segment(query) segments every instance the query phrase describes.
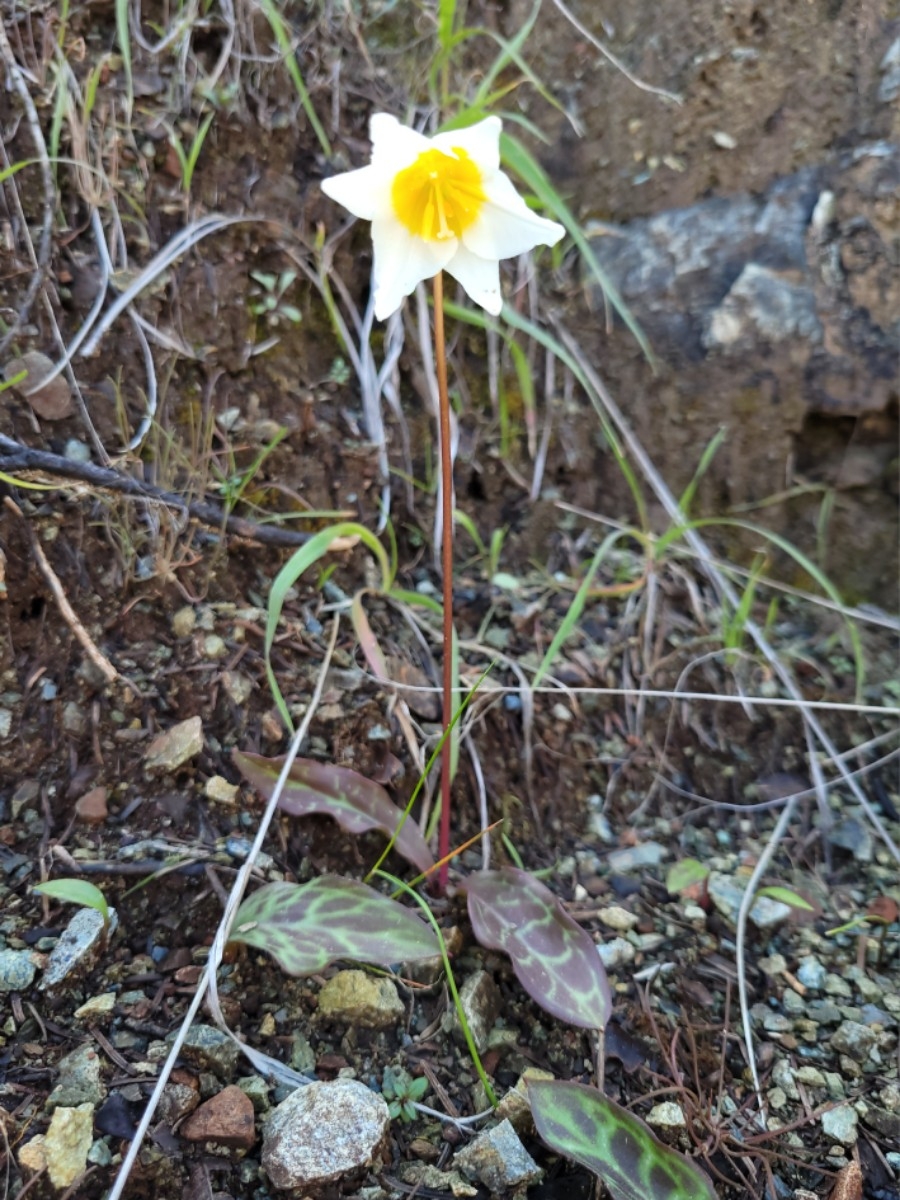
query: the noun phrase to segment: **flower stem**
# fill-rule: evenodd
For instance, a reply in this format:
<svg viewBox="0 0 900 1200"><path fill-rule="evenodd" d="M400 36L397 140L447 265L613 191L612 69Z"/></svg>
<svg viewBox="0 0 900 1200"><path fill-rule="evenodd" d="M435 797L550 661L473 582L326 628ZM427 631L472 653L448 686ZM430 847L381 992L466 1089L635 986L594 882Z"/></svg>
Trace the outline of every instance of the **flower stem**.
<svg viewBox="0 0 900 1200"><path fill-rule="evenodd" d="M444 326L443 287L442 273L438 272L433 278L435 362L439 395L439 434L441 465L443 610L443 707L442 718L445 736L441 752L441 811L439 831L438 858L441 863L437 883L438 894L444 894L448 883L451 803L451 728L453 712L453 490L449 401Z"/></svg>

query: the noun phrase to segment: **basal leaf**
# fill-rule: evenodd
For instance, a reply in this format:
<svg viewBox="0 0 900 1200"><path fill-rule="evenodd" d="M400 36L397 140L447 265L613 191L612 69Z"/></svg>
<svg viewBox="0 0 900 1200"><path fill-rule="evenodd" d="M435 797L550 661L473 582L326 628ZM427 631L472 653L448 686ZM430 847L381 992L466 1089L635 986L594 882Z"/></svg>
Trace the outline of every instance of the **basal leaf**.
<svg viewBox="0 0 900 1200"><path fill-rule="evenodd" d="M389 838L396 836L395 849L424 874L433 868L434 860L416 823L392 802L384 788L351 769L304 758L297 758L292 766L289 780L277 805L281 810L295 816L323 813L331 816L348 832L357 834L380 828ZM235 764L247 781L267 799L271 796L280 773L283 760L234 751L233 758Z"/></svg>
<svg viewBox="0 0 900 1200"><path fill-rule="evenodd" d="M604 1028L611 1012L610 988L597 949L589 935L568 915L552 892L526 871L509 867L498 870L477 872L467 879L468 911L475 935L482 945L508 953L520 984L549 1013L574 1025L589 1028Z"/></svg>
<svg viewBox="0 0 900 1200"><path fill-rule="evenodd" d="M100 913L105 924L109 922L109 910L107 901L102 891L89 881L76 878L62 878L35 885L33 891L51 898L95 909Z"/></svg>
<svg viewBox="0 0 900 1200"><path fill-rule="evenodd" d="M384 965L439 956L440 951L436 935L429 925L408 909L360 882L327 874L304 885L279 882L263 886L240 904L229 939L269 952L288 975L301 976L316 973L338 958Z"/></svg>
<svg viewBox="0 0 900 1200"><path fill-rule="evenodd" d="M716 1194L708 1177L689 1159L660 1142L641 1119L594 1089L580 1084L555 1081L529 1081L528 1096L536 1128L543 1141L552 1149L579 1163L599 1176L616 1200L716 1200Z"/></svg>

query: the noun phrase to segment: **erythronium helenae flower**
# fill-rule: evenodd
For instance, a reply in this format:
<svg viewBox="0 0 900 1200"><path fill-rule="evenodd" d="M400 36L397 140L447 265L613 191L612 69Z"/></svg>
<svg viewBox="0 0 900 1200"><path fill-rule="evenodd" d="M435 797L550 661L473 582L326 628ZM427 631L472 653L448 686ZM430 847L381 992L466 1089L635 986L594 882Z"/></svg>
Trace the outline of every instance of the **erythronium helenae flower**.
<svg viewBox="0 0 900 1200"><path fill-rule="evenodd" d="M446 269L474 301L495 316L503 303L499 279L499 260L521 254L538 245L554 245L565 233L563 226L532 213L500 168L499 143L501 120L492 116L470 127L427 137L400 124L393 116L379 112L370 118L372 153L370 165L323 180L322 191L358 217L372 222L375 317L383 320L393 313L420 282Z"/></svg>

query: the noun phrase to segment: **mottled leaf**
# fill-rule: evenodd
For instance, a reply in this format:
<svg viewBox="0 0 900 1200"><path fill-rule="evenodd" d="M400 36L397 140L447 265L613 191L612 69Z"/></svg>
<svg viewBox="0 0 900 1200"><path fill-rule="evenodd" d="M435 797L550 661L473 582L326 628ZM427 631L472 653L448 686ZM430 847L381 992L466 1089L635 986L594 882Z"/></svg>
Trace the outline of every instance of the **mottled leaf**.
<svg viewBox="0 0 900 1200"><path fill-rule="evenodd" d="M379 828L390 838L397 834L393 847L423 874L434 868L434 859L417 824L392 802L384 788L351 769L298 757L292 765L290 776L277 807L295 817L321 812L332 817L349 833L360 834ZM266 798L271 797L284 761L235 751L232 759L247 781Z"/></svg>
<svg viewBox="0 0 900 1200"><path fill-rule="evenodd" d="M574 1025L589 1028L604 1028L612 1011L609 985L596 946L588 934L567 914L554 894L530 873L509 866L500 870L475 872L466 882L469 915L475 935L482 945L508 953L520 984L549 1013Z"/></svg>
<svg viewBox="0 0 900 1200"><path fill-rule="evenodd" d="M541 1138L550 1148L582 1165L599 1176L615 1200L716 1200L716 1194L708 1177L691 1160L660 1142L641 1119L592 1088L580 1084L554 1081L529 1081L528 1096L536 1128Z"/></svg>
<svg viewBox="0 0 900 1200"><path fill-rule="evenodd" d="M434 930L414 913L362 883L334 875L325 875L304 885L279 882L263 886L240 905L229 939L269 952L288 975L300 976L316 973L338 958L387 966L393 963L436 957L441 951Z"/></svg>

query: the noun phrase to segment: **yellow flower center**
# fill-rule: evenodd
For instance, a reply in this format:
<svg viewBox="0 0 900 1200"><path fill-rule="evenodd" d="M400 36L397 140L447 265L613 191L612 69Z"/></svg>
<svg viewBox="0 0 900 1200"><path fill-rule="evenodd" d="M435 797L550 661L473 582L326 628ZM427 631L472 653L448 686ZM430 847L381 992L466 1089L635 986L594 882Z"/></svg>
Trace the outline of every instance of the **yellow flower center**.
<svg viewBox="0 0 900 1200"><path fill-rule="evenodd" d="M440 241L459 236L475 221L486 198L482 186L481 171L463 149L453 147L455 157L434 149L422 152L410 166L397 173L392 184L391 197L394 213L403 226L413 234L427 241Z"/></svg>

